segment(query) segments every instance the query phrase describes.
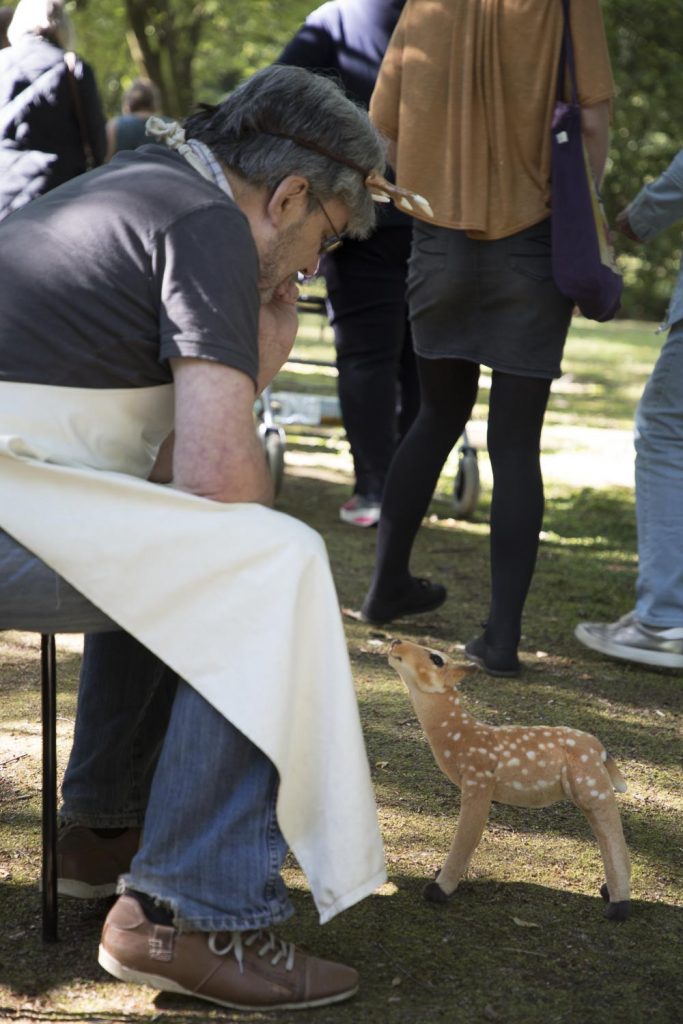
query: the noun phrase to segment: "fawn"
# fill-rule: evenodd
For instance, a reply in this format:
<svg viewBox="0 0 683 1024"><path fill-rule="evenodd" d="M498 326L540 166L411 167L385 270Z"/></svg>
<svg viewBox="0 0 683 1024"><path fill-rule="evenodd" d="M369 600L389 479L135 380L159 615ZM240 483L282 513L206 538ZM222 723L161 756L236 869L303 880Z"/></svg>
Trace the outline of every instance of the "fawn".
<svg viewBox="0 0 683 1024"><path fill-rule="evenodd" d="M535 726L491 726L477 721L462 708L456 684L477 667L457 665L441 653L407 641L393 640L387 658L407 686L416 713L437 762L445 775L461 789L460 817L448 856L435 881L426 884L424 897L431 902L446 902L464 875L483 833L492 801L524 807L543 807L561 800L570 800L583 811L599 843L607 881L600 891L607 904L606 916L613 920L625 920L630 912L630 862L614 792L626 792L627 786L616 765L597 738L585 732L565 727Z"/></svg>

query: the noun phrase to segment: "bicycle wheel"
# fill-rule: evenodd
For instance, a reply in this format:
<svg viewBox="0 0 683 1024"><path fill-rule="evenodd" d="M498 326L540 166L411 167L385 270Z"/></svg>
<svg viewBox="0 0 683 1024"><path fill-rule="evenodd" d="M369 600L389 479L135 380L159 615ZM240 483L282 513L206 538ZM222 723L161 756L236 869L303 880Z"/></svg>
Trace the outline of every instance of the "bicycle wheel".
<svg viewBox="0 0 683 1024"><path fill-rule="evenodd" d="M480 494L480 481L476 450L465 443L460 449L458 469L454 482L452 501L455 518L469 519L475 508Z"/></svg>

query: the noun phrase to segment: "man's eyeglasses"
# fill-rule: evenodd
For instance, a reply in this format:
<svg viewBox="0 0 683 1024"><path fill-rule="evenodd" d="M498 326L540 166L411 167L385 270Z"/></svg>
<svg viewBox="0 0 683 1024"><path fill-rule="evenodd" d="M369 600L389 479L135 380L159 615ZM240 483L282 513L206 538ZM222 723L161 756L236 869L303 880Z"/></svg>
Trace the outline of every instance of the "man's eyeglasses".
<svg viewBox="0 0 683 1024"><path fill-rule="evenodd" d="M324 239L322 243L319 251L321 255L326 255L338 249L343 243L343 239L342 234L338 233L321 200L316 196L315 198L332 230L332 234Z"/></svg>

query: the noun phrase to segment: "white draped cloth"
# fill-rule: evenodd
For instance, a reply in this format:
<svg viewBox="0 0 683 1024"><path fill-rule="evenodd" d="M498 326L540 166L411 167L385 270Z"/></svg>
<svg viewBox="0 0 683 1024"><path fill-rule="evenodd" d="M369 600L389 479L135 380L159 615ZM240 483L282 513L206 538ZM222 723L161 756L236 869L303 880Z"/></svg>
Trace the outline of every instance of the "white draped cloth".
<svg viewBox="0 0 683 1024"><path fill-rule="evenodd" d="M166 663L270 757L281 777L277 810L281 830L307 877L323 923L371 892L386 879L382 843L337 597L322 539L300 521L255 504L223 504L146 481L160 443L172 428L173 385L134 389L96 390L0 382L0 527L43 560L111 618Z"/></svg>

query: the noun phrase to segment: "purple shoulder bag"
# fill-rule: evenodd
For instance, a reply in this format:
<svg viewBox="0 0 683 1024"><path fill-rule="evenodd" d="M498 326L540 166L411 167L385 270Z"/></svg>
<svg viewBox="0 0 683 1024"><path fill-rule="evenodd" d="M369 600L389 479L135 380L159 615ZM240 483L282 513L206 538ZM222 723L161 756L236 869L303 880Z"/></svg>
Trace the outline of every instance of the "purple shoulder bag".
<svg viewBox="0 0 683 1024"><path fill-rule="evenodd" d="M560 291L573 300L585 317L598 321L608 321L618 312L624 281L616 267L609 233L602 206L585 153L581 131L581 113L577 95L575 66L569 17L569 0L563 0L564 26L557 87L557 98L551 126L552 154L551 208L553 277ZM570 102L562 101L566 68L572 85Z"/></svg>

